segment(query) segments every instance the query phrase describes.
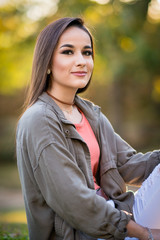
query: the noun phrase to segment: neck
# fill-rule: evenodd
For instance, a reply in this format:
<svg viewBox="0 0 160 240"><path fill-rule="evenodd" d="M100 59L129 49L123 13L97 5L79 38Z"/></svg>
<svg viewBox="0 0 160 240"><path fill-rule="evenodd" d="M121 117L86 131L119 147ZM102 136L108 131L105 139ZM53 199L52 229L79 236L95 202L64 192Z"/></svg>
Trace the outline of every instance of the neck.
<svg viewBox="0 0 160 240"><path fill-rule="evenodd" d="M62 104L70 106L73 106L74 105L74 101L72 102L66 102L56 97L47 91L47 94L53 99L57 101Z"/></svg>

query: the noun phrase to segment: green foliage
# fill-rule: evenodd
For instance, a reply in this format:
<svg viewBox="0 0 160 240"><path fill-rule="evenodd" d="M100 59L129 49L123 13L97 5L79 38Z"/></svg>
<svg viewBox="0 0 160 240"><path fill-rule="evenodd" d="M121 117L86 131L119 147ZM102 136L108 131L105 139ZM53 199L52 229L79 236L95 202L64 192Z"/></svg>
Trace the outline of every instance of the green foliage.
<svg viewBox="0 0 160 240"><path fill-rule="evenodd" d="M159 133L160 103L160 69L159 65L160 59L160 18L155 19L153 13L152 6L156 0L133 0L128 3L123 0L111 0L104 4L100 4L98 0L93 1L89 0L57 0L53 1L47 0L46 6L55 5L44 13L42 5L43 1L13 0L7 0L5 5L0 5L0 90L0 95L14 96L22 105L24 98L16 93L22 91L27 84L30 78L34 45L37 36L41 29L49 23L58 18L69 16L78 16L82 17L94 36L96 53L95 58L95 66L92 83L88 91L86 97L92 100L102 107L103 112L108 115L116 131L137 148L141 149L152 142L153 146L160 141ZM13 154L13 145L9 156L6 151L2 151L0 158L10 159ZM11 104L7 105L10 115L15 114L16 104L13 108ZM5 138L8 142L10 137L7 132ZM7 113L3 105L1 112Z"/></svg>
<svg viewBox="0 0 160 240"><path fill-rule="evenodd" d="M12 239L19 240L29 240L27 226L26 224L11 224L1 223L0 226L0 240L14 240Z"/></svg>
<svg viewBox="0 0 160 240"><path fill-rule="evenodd" d="M10 163L15 162L15 144L14 146L15 138L15 132L16 118L10 117L11 118L6 117L5 118L1 118L0 121L1 134L0 141L0 157L1 161L5 162L6 163Z"/></svg>
<svg viewBox="0 0 160 240"><path fill-rule="evenodd" d="M15 164L6 164L6 161L5 164L0 164L0 188L9 189L17 190L21 189L19 176L18 171L17 165Z"/></svg>

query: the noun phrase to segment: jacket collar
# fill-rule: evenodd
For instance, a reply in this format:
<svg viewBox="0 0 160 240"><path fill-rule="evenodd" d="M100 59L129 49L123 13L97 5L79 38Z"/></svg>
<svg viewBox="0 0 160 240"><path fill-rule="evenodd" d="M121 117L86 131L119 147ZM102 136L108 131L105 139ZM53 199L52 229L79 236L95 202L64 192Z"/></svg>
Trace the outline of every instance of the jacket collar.
<svg viewBox="0 0 160 240"><path fill-rule="evenodd" d="M52 109L61 120L65 122L68 122L65 117L61 109L60 108L52 98L45 92L44 92L37 98L42 101L48 105L50 105Z"/></svg>
<svg viewBox="0 0 160 240"><path fill-rule="evenodd" d="M100 107L95 105L91 102L87 100L82 99L82 98L77 95L75 97L75 103L77 106L77 107L81 109L81 110L84 114L88 120L94 131L96 134L96 129L98 129L98 125L100 113ZM63 122L67 124L71 124L71 122L66 119L62 111L53 99L45 92L43 92L39 97L39 99L47 104L49 104Z"/></svg>

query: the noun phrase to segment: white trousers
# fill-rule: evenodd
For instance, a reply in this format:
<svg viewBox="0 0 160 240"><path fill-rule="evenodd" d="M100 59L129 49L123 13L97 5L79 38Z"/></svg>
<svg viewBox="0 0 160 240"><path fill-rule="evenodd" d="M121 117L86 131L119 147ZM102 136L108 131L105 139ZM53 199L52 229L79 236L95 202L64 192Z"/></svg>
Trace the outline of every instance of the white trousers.
<svg viewBox="0 0 160 240"><path fill-rule="evenodd" d="M155 167L155 168L148 178L146 179L140 188L135 194L135 202L133 208L133 212L135 220L137 223L145 227L160 229L160 164Z"/></svg>
<svg viewBox="0 0 160 240"><path fill-rule="evenodd" d="M145 227L147 227L155 229L160 229L160 204L159 206L160 198L160 164L158 165L157 165L153 171L149 176L143 183L141 187L139 189L135 194L135 201L133 207L133 212L136 223L137 223ZM137 238L130 238L128 237L124 239L127 240L137 240Z"/></svg>
<svg viewBox="0 0 160 240"><path fill-rule="evenodd" d="M153 171L149 176L143 183L141 187L135 192L135 201L133 207L133 213L136 223L137 223L145 227L147 227L155 229L160 229L160 164L155 167ZM136 238L132 238L126 237L125 240L136 240Z"/></svg>

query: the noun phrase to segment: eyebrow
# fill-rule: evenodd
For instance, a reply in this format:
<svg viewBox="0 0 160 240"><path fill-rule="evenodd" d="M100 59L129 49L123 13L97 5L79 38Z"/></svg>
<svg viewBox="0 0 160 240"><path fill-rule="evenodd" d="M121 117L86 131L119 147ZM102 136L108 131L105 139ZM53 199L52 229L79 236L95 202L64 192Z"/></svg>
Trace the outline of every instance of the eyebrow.
<svg viewBox="0 0 160 240"><path fill-rule="evenodd" d="M74 48L74 46L70 44L65 44L60 47L61 48L65 47ZM85 48L83 49L89 49L87 48L92 49L92 47L88 45L87 45L83 47Z"/></svg>

